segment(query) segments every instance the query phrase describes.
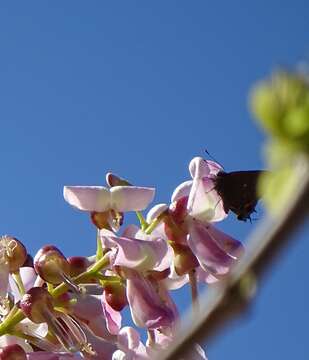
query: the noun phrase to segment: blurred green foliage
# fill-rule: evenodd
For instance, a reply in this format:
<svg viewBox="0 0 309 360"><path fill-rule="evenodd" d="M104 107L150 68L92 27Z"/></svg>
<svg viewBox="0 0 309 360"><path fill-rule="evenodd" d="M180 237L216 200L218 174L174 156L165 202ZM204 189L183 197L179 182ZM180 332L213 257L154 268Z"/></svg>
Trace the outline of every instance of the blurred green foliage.
<svg viewBox="0 0 309 360"><path fill-rule="evenodd" d="M282 210L297 186L299 175L301 172L303 161L308 161L309 149L309 83L307 78L303 75L296 73L280 71L282 72L276 72L268 79L262 81L253 88L250 98L250 103L253 114L262 126L270 136L269 140L265 147L264 151L267 163L271 171L262 176L259 183L259 190L267 206L271 212L276 213Z"/></svg>

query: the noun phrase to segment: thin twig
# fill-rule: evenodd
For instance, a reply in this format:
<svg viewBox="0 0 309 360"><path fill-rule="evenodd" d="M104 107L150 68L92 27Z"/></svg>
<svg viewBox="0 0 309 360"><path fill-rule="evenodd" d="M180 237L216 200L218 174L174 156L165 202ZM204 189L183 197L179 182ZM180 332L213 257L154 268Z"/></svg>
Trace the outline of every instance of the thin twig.
<svg viewBox="0 0 309 360"><path fill-rule="evenodd" d="M235 267L225 281L221 281L217 286L213 286L206 291L201 297L203 301L200 312L194 316L191 311L186 317L184 322L185 326L178 334L171 347L164 352L160 353L158 359L163 360L190 359L190 350L194 343L207 340L208 341L230 320L243 313L249 304L250 298L243 291L243 283L248 281L252 283L252 279L260 279L267 272L288 242L292 239L292 235L308 214L309 200L309 170L308 159L305 159L301 172L297 189L295 191L295 196L276 219L266 219L250 238L248 242L246 253L242 259Z"/></svg>

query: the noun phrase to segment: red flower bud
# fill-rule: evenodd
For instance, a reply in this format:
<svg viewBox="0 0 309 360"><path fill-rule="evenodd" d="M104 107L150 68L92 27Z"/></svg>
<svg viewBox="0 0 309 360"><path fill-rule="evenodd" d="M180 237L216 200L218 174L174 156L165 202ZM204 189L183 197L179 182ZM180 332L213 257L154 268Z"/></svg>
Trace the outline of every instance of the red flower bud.
<svg viewBox="0 0 309 360"><path fill-rule="evenodd" d="M124 285L119 282L114 282L116 283L111 283L104 287L106 302L116 311L121 311L127 304L126 289Z"/></svg>
<svg viewBox="0 0 309 360"><path fill-rule="evenodd" d="M34 267L36 271L40 276L44 280L52 284L56 285L64 281L64 277L68 276L70 272L70 266L67 260L64 256L59 249L52 245L47 245L40 249L36 255L34 259Z"/></svg>
<svg viewBox="0 0 309 360"><path fill-rule="evenodd" d="M29 319L35 323L41 323L46 322L46 315L53 312L53 298L45 288L39 287L32 287L22 298L19 303L20 308L23 312Z"/></svg>
<svg viewBox="0 0 309 360"><path fill-rule="evenodd" d="M86 257L80 256L71 256L73 257L68 257L67 260L70 266L70 276L73 277L74 277L84 272L89 267L90 263L90 262Z"/></svg>
<svg viewBox="0 0 309 360"><path fill-rule="evenodd" d="M27 360L26 352L23 349L20 345L16 344L12 344L1 348L0 351L0 360Z"/></svg>

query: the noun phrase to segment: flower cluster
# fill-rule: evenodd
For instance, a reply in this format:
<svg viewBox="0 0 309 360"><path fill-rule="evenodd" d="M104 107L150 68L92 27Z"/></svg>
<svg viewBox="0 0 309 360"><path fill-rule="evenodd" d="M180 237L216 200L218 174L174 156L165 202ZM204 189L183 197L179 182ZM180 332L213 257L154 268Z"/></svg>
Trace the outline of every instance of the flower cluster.
<svg viewBox="0 0 309 360"><path fill-rule="evenodd" d="M216 228L213 223L223 220L226 216L221 198L214 189L215 178L221 168L217 163L194 157L189 166L191 179L179 185L172 195L171 204L156 204L145 217L141 213L152 202L155 192L154 188L134 186L127 181L111 173L106 176L107 186L64 186L64 198L69 204L82 211L88 212L91 220L97 229L97 250L95 255L88 257L65 257L57 247L50 245L43 246L32 259L24 245L17 239L8 235L0 237L0 359L29 359L33 360L64 359L149 359L172 343L179 320L179 314L170 292L188 283L191 287L193 306L198 309L197 281L212 284L224 277L242 254L243 248L241 243ZM135 327L122 325L122 309L129 307ZM125 214L130 211L136 212L140 225L124 225ZM197 344L191 353L191 359L207 359L204 352ZM138 329L146 330L148 338L143 343Z"/></svg>

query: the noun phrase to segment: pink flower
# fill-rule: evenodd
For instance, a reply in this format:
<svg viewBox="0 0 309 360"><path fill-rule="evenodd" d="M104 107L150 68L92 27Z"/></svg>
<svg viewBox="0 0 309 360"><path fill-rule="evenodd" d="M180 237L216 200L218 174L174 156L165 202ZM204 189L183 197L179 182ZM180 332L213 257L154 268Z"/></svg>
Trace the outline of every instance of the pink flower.
<svg viewBox="0 0 309 360"><path fill-rule="evenodd" d="M73 315L79 319L88 326L90 330L98 336L109 341L115 341L114 332L110 331L111 326L109 321L106 317L105 310L102 306L102 295L98 295L82 294L79 295L75 294L74 296L77 300L75 304L71 306L71 311Z"/></svg>
<svg viewBox="0 0 309 360"><path fill-rule="evenodd" d="M81 210L86 211L104 212L112 209L118 212L137 211L145 209L153 199L155 192L154 188L130 186L116 186L111 188L107 188L102 186L64 186L63 194L66 201L71 205Z"/></svg>
<svg viewBox="0 0 309 360"><path fill-rule="evenodd" d="M179 185L174 191L172 197L172 203L184 197L188 197L187 210L189 215L204 222L214 222L223 220L227 215L224 210L221 198L214 189L214 184L212 177L222 169L219 164L211 161L207 161L197 156L196 158L192 159L189 165L190 172L193 180L187 181Z"/></svg>
<svg viewBox="0 0 309 360"><path fill-rule="evenodd" d="M154 286L150 281L143 277L138 273L134 271L130 271L130 274L127 274L128 277L127 282L127 296L130 307L132 319L137 326L141 327L145 327L148 329L156 329L162 327L170 327L175 323L176 317L174 307L169 304L159 295Z"/></svg>
<svg viewBox="0 0 309 360"><path fill-rule="evenodd" d="M140 336L138 332L134 328L130 327L125 327L120 330L118 337L118 351L114 352L112 360L143 360L150 359L147 354L146 349L144 345L140 340Z"/></svg>
<svg viewBox="0 0 309 360"><path fill-rule="evenodd" d="M121 323L122 319L120 311L117 311L112 308L109 304L106 299L106 292L104 289L102 297L102 306L103 312L105 316L107 328L110 333L114 335L118 334L121 327Z"/></svg>
<svg viewBox="0 0 309 360"><path fill-rule="evenodd" d="M166 269L171 265L172 253L170 248L164 239L153 236L148 236L148 240L144 240L128 237L122 237L116 236L113 232L103 229L100 233L102 241L104 247L112 249L110 257L111 266L119 266L135 270L139 272L146 272L149 270L162 271ZM132 227L130 231L133 236L134 234Z"/></svg>
<svg viewBox="0 0 309 360"><path fill-rule="evenodd" d="M174 336L172 332L166 332L159 330L153 330L154 337L154 341L152 345L147 340L147 346L146 350L150 358L157 358L159 353L161 349L166 349L173 344ZM192 347L186 354L186 360L207 360L206 354L199 344L195 343Z"/></svg>
<svg viewBox="0 0 309 360"><path fill-rule="evenodd" d="M204 224L199 221L191 218L188 224L189 233L187 239L187 241L189 246L197 258L202 268L213 275L218 276L226 274L230 268L237 260L243 252L243 247L241 243L209 224Z"/></svg>
<svg viewBox="0 0 309 360"><path fill-rule="evenodd" d="M190 163L189 168L193 180L185 182L177 187L174 192L172 198L172 203L170 207L170 214L172 218L172 225L167 225L166 230L170 232L169 238L180 244L189 246L205 273L205 275L198 271L200 279L204 278L208 283L215 282L217 277L228 273L231 267L241 255L243 251L243 247L241 243L211 225L210 222L219 221L225 218L227 215L224 210L222 201L220 197L214 189L214 183L212 179L221 169L221 166L211 161L206 161L201 158L194 158Z"/></svg>

